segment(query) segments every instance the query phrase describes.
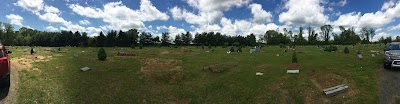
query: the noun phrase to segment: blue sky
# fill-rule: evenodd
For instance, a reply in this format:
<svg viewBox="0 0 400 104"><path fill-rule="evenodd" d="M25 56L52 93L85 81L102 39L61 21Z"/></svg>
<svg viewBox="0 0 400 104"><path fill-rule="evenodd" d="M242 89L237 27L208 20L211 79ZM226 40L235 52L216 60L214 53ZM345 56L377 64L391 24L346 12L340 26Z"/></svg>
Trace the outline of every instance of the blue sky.
<svg viewBox="0 0 400 104"><path fill-rule="evenodd" d="M101 31L106 32L110 30L121 30L125 31L129 29L134 28L157 35L159 35L163 32L168 32L174 35L188 31L193 33L198 32L216 31L228 35L247 35L251 33L258 35L263 34L268 30L277 30L281 31L284 27L297 33L299 26L307 27L312 25L318 33L320 25L329 24L334 26L334 32L339 33L337 26L354 27L358 33L362 27L376 28L376 35L374 40L382 36L395 36L399 35L400 29L400 2L397 0L356 0L4 0L0 5L0 21L13 24L16 30L23 26L39 30L48 31L57 31L66 30L86 32L95 37Z"/></svg>

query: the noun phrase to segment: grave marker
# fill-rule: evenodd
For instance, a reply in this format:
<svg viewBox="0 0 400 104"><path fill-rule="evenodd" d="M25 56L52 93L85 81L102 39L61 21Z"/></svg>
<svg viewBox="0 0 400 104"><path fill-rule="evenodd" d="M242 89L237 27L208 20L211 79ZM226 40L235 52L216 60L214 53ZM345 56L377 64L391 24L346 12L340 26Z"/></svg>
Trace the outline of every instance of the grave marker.
<svg viewBox="0 0 400 104"><path fill-rule="evenodd" d="M84 67L80 69L82 70L80 71L85 72L90 70L92 69L88 67Z"/></svg>
<svg viewBox="0 0 400 104"><path fill-rule="evenodd" d="M324 92L326 96L334 96L340 93L346 92L348 88L348 86L344 84L343 84L329 88L325 89L323 89L323 93Z"/></svg>

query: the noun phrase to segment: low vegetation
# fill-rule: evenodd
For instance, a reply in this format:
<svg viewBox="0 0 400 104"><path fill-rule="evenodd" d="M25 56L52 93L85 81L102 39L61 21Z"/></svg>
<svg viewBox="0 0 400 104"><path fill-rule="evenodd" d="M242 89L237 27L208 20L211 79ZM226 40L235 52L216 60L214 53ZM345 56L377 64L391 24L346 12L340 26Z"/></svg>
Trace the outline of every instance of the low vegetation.
<svg viewBox="0 0 400 104"><path fill-rule="evenodd" d="M62 47L62 52L43 51L47 47L34 47L39 52L32 56L52 56L51 61L43 61L33 62L32 67L36 70L21 70L18 94L18 103L183 103L303 103L378 103L378 70L381 66L381 57L367 57L363 60L356 60L356 53L325 52L316 46L295 46L302 49L302 53L285 52L278 46L263 47L261 53L253 54L246 52L253 47L243 47L244 53L240 54L226 54L226 48L217 47L211 49L215 51L204 50L200 47L184 47L191 52L182 52L182 48L156 47L148 47L141 49L124 48L125 53L135 53L136 56L128 57L116 56L120 48L106 47L107 53L107 61L98 61L97 53L100 48L84 48ZM349 85L349 91L333 97L326 97L320 89L343 83ZM10 47L13 57L27 57L30 48L26 47ZM365 52L383 49L378 44L359 49ZM287 69L301 69L299 74L286 74ZM92 71L84 72L78 71L83 67L90 67ZM292 64L293 55L302 61ZM264 72L263 76L256 76L255 72ZM337 50L343 50L344 46L340 46ZM78 54L80 57L74 58L74 54ZM56 50L56 47L48 49ZM369 53L361 53L367 56Z"/></svg>

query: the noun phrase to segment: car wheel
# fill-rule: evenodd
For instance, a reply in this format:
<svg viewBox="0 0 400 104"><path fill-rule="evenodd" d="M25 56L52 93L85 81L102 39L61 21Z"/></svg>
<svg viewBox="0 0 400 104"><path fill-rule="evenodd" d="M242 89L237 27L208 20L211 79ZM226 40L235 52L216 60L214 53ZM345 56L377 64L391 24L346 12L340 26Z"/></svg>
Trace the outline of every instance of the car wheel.
<svg viewBox="0 0 400 104"><path fill-rule="evenodd" d="M384 68L387 69L391 69L391 65L389 64L384 64Z"/></svg>

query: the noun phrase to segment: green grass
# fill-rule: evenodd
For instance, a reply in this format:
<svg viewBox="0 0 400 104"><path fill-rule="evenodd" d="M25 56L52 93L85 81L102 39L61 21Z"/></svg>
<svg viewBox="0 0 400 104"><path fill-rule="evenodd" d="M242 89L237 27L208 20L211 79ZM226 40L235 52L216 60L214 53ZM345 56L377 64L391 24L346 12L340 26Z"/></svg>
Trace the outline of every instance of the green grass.
<svg viewBox="0 0 400 104"><path fill-rule="evenodd" d="M363 47L364 60L355 60L356 54L356 50L350 47L350 54L345 54L339 51L344 49L344 46L338 46L338 52L325 52L314 46L298 46L304 53L297 53L298 61L301 65L299 74L286 74L285 64L291 64L292 52L285 52L277 46L270 46L262 48L262 52L251 55L248 51L250 47L243 48L244 53L234 54L227 54L228 48L211 48L215 51L206 52L207 48L203 50L199 47L186 47L193 51L187 54L173 54L181 52L181 48L153 47L145 47L141 49L124 48L124 51L136 53L138 56L130 58L122 58L114 57L117 53L118 49L112 48L105 48L107 55L107 61L101 61L97 60L97 52L99 48L61 48L67 53L58 53L62 56L49 52L38 53L41 55L53 55L53 60L46 62L38 62L33 64L33 67L39 68L41 71L34 71L26 70L20 71L20 77L17 103L137 103L220 103L224 104L237 103L305 103L311 99L313 103L324 103L326 100L329 103L378 103L378 70L381 66L382 59L379 55L374 58L370 56L369 50L381 50L384 48L377 45L369 45L369 47ZM185 77L183 80L175 81L159 79L155 81L148 81L142 78L140 69L143 65L141 61L149 58L172 59L183 61L178 65L182 67ZM342 94L335 97L325 97L322 92L310 80L310 76L318 73L334 73L344 78L350 82L355 82L350 84L351 90L356 90L356 94L350 98L342 98ZM233 62L239 63L239 65L221 73L215 73L205 72L202 68L207 66ZM255 73L259 65L268 65L263 76L256 76ZM15 54L11 57L19 57L22 53L22 48L12 50ZM87 72L80 72L79 68L85 67L86 65L94 70ZM164 51L168 51L172 54L159 54ZM73 58L73 54L78 54L79 58ZM35 48L39 50L45 48ZM280 55L278 58L276 54Z"/></svg>

